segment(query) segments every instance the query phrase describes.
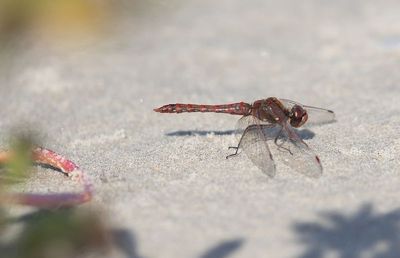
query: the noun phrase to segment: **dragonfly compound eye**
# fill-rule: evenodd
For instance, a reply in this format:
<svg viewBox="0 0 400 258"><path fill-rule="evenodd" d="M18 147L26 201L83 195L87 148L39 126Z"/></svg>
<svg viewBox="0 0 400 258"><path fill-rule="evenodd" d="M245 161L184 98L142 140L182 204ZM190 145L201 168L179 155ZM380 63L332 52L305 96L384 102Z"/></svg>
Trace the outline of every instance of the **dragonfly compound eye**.
<svg viewBox="0 0 400 258"><path fill-rule="evenodd" d="M296 128L300 127L307 121L308 117L308 115L305 109L302 107L298 105L294 105L291 110L290 121L291 126L295 127Z"/></svg>

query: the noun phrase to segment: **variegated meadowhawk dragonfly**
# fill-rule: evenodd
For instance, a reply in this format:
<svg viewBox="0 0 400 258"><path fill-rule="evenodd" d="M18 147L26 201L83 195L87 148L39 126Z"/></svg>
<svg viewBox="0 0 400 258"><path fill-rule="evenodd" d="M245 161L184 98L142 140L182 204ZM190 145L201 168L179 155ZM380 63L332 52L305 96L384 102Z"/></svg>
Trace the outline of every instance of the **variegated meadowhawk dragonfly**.
<svg viewBox="0 0 400 258"><path fill-rule="evenodd" d="M251 104L242 102L222 105L175 104L170 104L154 109L154 111L162 113L205 112L225 113L235 115L241 115L242 117L237 124L237 132L240 133L241 137L237 146L228 148L236 151L227 158L237 155L239 148L243 150L254 164L266 174L271 177L275 176L276 170L273 154L277 154L288 166L307 176L314 177L319 177L322 173L322 165L318 157L299 136L294 128L298 128L307 123L308 125L329 123L335 121L335 116L333 111L316 107L308 106L290 100L271 97L266 99L258 100Z"/></svg>

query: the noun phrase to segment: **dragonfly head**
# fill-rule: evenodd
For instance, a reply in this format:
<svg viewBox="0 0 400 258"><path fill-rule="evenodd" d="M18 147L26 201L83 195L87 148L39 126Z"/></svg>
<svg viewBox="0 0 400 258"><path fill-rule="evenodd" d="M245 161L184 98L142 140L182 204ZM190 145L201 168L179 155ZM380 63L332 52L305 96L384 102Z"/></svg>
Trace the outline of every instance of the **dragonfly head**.
<svg viewBox="0 0 400 258"><path fill-rule="evenodd" d="M290 125L296 128L300 127L307 121L308 117L307 111L301 106L299 105L294 105L291 109L289 117L290 117Z"/></svg>

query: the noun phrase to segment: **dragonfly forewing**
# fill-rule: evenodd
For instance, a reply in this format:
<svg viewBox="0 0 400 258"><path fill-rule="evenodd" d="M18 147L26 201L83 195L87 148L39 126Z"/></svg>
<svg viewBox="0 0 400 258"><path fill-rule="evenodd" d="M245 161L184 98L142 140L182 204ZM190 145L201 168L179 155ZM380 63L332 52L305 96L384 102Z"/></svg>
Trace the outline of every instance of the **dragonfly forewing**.
<svg viewBox="0 0 400 258"><path fill-rule="evenodd" d="M333 111L326 109L311 106L303 105L294 101L286 99L280 99L281 102L290 110L294 105L298 105L302 107L306 110L308 115L308 119L305 125L319 125L324 124L331 123L335 121L335 115Z"/></svg>

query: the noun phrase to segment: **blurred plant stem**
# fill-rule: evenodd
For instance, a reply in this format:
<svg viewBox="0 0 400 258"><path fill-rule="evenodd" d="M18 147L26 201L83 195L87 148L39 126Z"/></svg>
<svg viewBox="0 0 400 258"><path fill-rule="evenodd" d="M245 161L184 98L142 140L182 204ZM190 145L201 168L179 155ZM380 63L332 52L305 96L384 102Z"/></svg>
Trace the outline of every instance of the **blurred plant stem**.
<svg viewBox="0 0 400 258"><path fill-rule="evenodd" d="M11 258L48 258L57 257L59 258L80 257L88 251L93 252L105 252L110 246L110 235L106 228L100 212L96 209L91 210L84 208L75 208L48 210L39 210L15 220L7 214L5 204L0 202L0 256ZM32 138L28 136L19 136L13 138L10 143L10 149L6 152L0 152L0 160L3 166L0 179L0 194L7 194L9 187L16 183L21 183L27 178L33 164L32 153L34 146ZM21 224L23 230L19 233L14 233L13 241L2 241L7 230L14 223Z"/></svg>

